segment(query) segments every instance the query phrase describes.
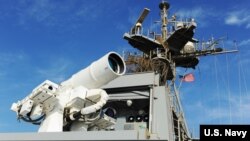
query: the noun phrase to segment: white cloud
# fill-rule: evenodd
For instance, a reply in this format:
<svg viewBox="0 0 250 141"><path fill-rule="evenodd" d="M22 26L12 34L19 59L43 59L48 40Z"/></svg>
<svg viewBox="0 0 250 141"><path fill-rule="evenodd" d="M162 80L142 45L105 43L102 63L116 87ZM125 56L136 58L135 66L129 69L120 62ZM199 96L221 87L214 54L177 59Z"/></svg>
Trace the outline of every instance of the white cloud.
<svg viewBox="0 0 250 141"><path fill-rule="evenodd" d="M248 24L247 24L246 28L249 29L250 27L250 23Z"/></svg>
<svg viewBox="0 0 250 141"><path fill-rule="evenodd" d="M178 16L185 18L201 18L206 15L204 9L203 9L200 7L196 7L190 10L184 9L177 11L176 15L177 13L177 17Z"/></svg>
<svg viewBox="0 0 250 141"><path fill-rule="evenodd" d="M51 61L53 62L47 65L49 66L45 68L41 68L37 69L37 71L38 75L44 79L48 79L57 83L61 82L66 79L67 75L67 73L66 73L70 68L72 64L70 61L62 58L60 59L55 60L57 61Z"/></svg>
<svg viewBox="0 0 250 141"><path fill-rule="evenodd" d="M19 53L2 52L1 52L0 55L0 77L2 77L2 78L8 74L9 72L9 67L15 65L19 64L21 62L25 62L26 59L27 61L28 56L26 54L22 53L19 52Z"/></svg>
<svg viewBox="0 0 250 141"><path fill-rule="evenodd" d="M209 22L209 17L212 17L217 16L212 12L211 11L213 10L209 9L205 9L200 7L193 7L195 8L185 9L181 9L176 12L177 17L182 18L180 19L185 20L189 18L194 18L197 23L198 21L198 26L202 27L207 26L207 25ZM211 12L208 12L209 11Z"/></svg>
<svg viewBox="0 0 250 141"><path fill-rule="evenodd" d="M242 25L246 27L246 28L250 28L250 11L248 10L242 9L244 10L231 11L233 12L228 13L228 15L225 19L225 23L229 25L233 25L242 26Z"/></svg>
<svg viewBox="0 0 250 141"><path fill-rule="evenodd" d="M120 23L115 23L116 30L117 29L121 31L125 32L129 31L129 27L127 25Z"/></svg>
<svg viewBox="0 0 250 141"><path fill-rule="evenodd" d="M60 28L59 31L64 30L69 30L76 29L85 25L84 22L92 22L98 20L105 15L106 18L111 14L108 14L120 9L112 9L108 6L104 5L111 1L94 0L96 1L94 3L86 1L79 1L81 2L73 1L59 1L61 2L46 0L39 0L31 1L27 0L18 1L15 5L10 5L13 7L10 9L0 10L0 18L3 20L10 17L17 20L14 23L15 25L22 26L26 28L32 28L28 25L35 23L41 25L39 26L44 26L56 28ZM113 1L112 4L119 4ZM5 18L1 18L2 14Z"/></svg>
<svg viewBox="0 0 250 141"><path fill-rule="evenodd" d="M237 45L242 46L246 46L246 45L250 46L250 39L245 40L242 41Z"/></svg>
<svg viewBox="0 0 250 141"><path fill-rule="evenodd" d="M226 24L232 25L236 24L239 25L243 22L237 17L238 16L232 15L230 16L225 20Z"/></svg>
<svg viewBox="0 0 250 141"><path fill-rule="evenodd" d="M211 103L210 98L212 97L207 96L206 99L197 101L192 103L193 104L184 105L185 111L185 113L190 131L192 131L194 136L197 137L199 136L199 125L202 124L249 124L250 122L250 113L248 112L250 108L250 95L245 94L245 95L241 94L241 99L239 95L231 95L231 99L230 100L226 99L229 97L225 96L224 98L218 99L213 99L214 103ZM219 103L220 100L220 105Z"/></svg>
<svg viewBox="0 0 250 141"><path fill-rule="evenodd" d="M227 121L229 125L230 119L231 118L232 119L232 123L240 123L244 124L245 123L250 122L250 114L247 112L250 108L250 95L246 94L236 95L231 94L230 98L230 100L228 96L221 97L220 99L212 99L218 101L217 104L213 105L208 105L208 103L202 101L198 101L191 105L189 105L186 109L187 111L191 111L200 114L195 117L197 117L194 122L198 124L197 121L199 122L210 123L214 121L223 121L223 123L227 123ZM203 116L198 116L200 115L205 115ZM220 101L220 105L219 107L219 103ZM208 100L209 99L205 100L208 101Z"/></svg>
<svg viewBox="0 0 250 141"><path fill-rule="evenodd" d="M15 53L5 52L1 52L0 55L0 65L3 64L8 64L14 62L16 62L18 60L24 60L26 57L27 56L23 53Z"/></svg>

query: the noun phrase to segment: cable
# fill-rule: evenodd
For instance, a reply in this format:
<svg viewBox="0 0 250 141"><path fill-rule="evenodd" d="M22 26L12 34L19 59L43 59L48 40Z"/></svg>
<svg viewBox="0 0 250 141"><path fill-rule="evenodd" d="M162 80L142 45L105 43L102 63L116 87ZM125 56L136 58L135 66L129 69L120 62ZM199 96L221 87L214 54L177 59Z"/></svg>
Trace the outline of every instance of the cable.
<svg viewBox="0 0 250 141"><path fill-rule="evenodd" d="M98 119L104 115L102 114L104 114L102 110L100 110L100 111L97 115L96 117L92 118L85 118L85 121L90 122L92 122Z"/></svg>
<svg viewBox="0 0 250 141"><path fill-rule="evenodd" d="M240 56L238 53L238 75L239 87L240 101L240 108L242 108L242 93L241 80L241 65ZM242 123L242 112L240 109L240 117Z"/></svg>
<svg viewBox="0 0 250 141"><path fill-rule="evenodd" d="M231 125L232 123L232 113L231 108L232 110L231 103L231 93L230 89L229 74L229 65L228 60L228 56L226 53L226 62L227 76L227 82L228 96L229 107L230 121ZM224 48L224 43L223 46Z"/></svg>
<svg viewBox="0 0 250 141"><path fill-rule="evenodd" d="M216 64L217 60L216 56L215 55L214 60L215 71L216 81L216 90L218 98L219 98L218 103L219 108L219 112L221 112L221 97L219 93L219 88L218 75L217 62ZM219 123L221 124L221 119L219 119Z"/></svg>
<svg viewBox="0 0 250 141"><path fill-rule="evenodd" d="M38 118L33 120L29 117L19 116L19 119L20 117L23 121L28 122L29 122L36 125L40 125L42 120L45 118L45 114L43 115L42 116ZM27 118L28 118L28 119L27 120Z"/></svg>

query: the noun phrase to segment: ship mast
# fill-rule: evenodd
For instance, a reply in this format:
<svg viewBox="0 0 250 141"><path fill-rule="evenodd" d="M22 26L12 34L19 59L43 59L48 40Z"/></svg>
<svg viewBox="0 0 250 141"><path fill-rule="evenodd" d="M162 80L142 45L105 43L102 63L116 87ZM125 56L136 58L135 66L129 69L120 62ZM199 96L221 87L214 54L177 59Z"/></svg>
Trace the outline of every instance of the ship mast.
<svg viewBox="0 0 250 141"><path fill-rule="evenodd" d="M167 38L168 31L167 30L168 18L167 20L168 14L168 10L170 6L170 4L168 2L164 1L162 1L159 5L159 7L161 11L161 19L162 25L161 24L162 37L162 41L165 42Z"/></svg>
<svg viewBox="0 0 250 141"><path fill-rule="evenodd" d="M141 32L142 26L143 21L150 11L148 8L145 8L134 25L129 32L124 34L124 39L126 39L130 45L136 48L140 51L142 55L134 54L130 52L125 56L127 68L131 68L130 73L153 71L160 76L160 86L166 86L166 88L169 92L172 114L171 116L173 120L172 122L174 135L178 141L184 140L183 135L190 137L190 135L180 100L178 90L175 85L176 75L176 68L180 67L188 69L189 68L195 69L199 62L199 58L197 57L203 56L237 52L237 50L227 50L224 48L219 47L219 43L220 39L211 41L203 47L203 43L199 44L198 45L199 41L193 38L197 25L194 19L184 21L180 20L177 20L175 15L170 19L168 19L168 12L170 5L168 2L163 0L159 5L160 10L161 14L161 34L154 33L153 36L145 35Z"/></svg>

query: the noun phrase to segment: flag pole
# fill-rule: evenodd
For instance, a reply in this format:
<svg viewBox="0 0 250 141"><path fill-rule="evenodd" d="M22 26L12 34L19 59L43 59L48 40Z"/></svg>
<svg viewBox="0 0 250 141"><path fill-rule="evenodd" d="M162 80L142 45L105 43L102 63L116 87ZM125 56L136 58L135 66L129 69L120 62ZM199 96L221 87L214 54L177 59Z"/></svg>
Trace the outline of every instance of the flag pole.
<svg viewBox="0 0 250 141"><path fill-rule="evenodd" d="M178 91L179 91L183 81L181 78L181 81L178 87Z"/></svg>

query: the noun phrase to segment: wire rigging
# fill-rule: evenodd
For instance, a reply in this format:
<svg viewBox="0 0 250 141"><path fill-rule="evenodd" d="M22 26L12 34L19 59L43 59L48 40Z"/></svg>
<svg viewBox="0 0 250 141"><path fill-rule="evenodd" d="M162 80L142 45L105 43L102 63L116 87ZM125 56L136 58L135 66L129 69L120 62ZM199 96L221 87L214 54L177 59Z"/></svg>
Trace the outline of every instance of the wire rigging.
<svg viewBox="0 0 250 141"><path fill-rule="evenodd" d="M229 63L228 56L226 53L226 64L227 78L227 85L228 97L229 111L229 117L231 125L232 123L232 113L231 100L231 96L230 85L229 76L230 78L229 73ZM224 43L222 43L223 49L224 47Z"/></svg>
<svg viewBox="0 0 250 141"><path fill-rule="evenodd" d="M240 68L241 65L240 54L237 55L238 61L238 74L239 88L239 95L240 99L239 100L240 108L242 108L242 94L241 79L241 66ZM242 123L242 116L243 118L242 112L240 109L240 119Z"/></svg>
<svg viewBox="0 0 250 141"><path fill-rule="evenodd" d="M243 78L244 88L247 96L249 96L249 93L248 93L249 91L248 91L248 85L247 84L249 84L247 83L246 77L245 77L247 73L244 70L243 68L242 62L240 63L240 69L241 69L242 77ZM239 54L240 55L240 54ZM239 57L240 57L240 56Z"/></svg>
<svg viewBox="0 0 250 141"><path fill-rule="evenodd" d="M217 58L215 55L214 60L215 71L216 85L216 92L219 99L218 102L219 111L221 114L221 97L219 91L219 86L218 75L217 62ZM221 124L221 119L219 119L219 123Z"/></svg>

